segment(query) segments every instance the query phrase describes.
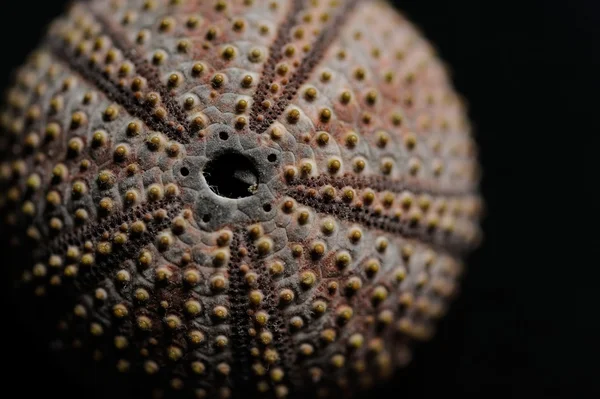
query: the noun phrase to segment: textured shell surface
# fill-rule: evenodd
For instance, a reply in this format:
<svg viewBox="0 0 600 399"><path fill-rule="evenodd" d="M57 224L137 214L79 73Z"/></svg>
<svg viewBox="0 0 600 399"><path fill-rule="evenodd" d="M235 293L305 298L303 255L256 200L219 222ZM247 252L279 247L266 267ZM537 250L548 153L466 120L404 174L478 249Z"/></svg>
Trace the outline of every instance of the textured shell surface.
<svg viewBox="0 0 600 399"><path fill-rule="evenodd" d="M456 292L467 254L479 244L481 208L477 153L465 107L436 52L419 31L397 10L384 1L334 0L93 0L73 3L49 28L42 42L16 74L0 114L0 209L3 228L23 262L11 266L19 270L19 289L39 301L59 349L106 365L112 373L140 377L139 389L168 397L236 397L254 393L281 398L301 393L345 397L383 381L410 362L413 344L430 338Z"/></svg>

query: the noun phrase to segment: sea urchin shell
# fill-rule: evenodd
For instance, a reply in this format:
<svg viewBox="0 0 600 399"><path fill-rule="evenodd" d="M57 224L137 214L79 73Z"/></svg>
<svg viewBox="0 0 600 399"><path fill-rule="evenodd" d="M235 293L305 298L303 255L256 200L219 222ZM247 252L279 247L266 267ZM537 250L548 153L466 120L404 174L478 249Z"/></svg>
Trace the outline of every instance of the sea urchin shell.
<svg viewBox="0 0 600 399"><path fill-rule="evenodd" d="M148 378L143 387L174 396L176 391L191 397L230 397L255 391L280 398L304 391L326 396L347 395L373 384L409 362L412 342L429 338L455 292L465 255L478 244L481 201L478 192L478 162L465 110L433 48L401 14L384 1L221 0L95 0L77 3L52 24L44 41L18 73L1 115L0 206L3 225L22 260L22 290L41 298L38 306L58 323L58 338L64 351L79 351L121 373Z"/></svg>

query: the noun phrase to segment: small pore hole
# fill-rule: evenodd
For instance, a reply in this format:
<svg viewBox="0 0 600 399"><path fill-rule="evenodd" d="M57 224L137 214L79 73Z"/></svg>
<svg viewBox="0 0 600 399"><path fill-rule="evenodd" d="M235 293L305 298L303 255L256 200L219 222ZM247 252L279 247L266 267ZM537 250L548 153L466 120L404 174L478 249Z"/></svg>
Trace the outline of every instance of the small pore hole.
<svg viewBox="0 0 600 399"><path fill-rule="evenodd" d="M219 133L219 137L223 140L227 140L229 138L229 134L227 132L223 131Z"/></svg>
<svg viewBox="0 0 600 399"><path fill-rule="evenodd" d="M270 212L272 208L271 204L267 204L269 203L263 205L263 210L266 212Z"/></svg>
<svg viewBox="0 0 600 399"><path fill-rule="evenodd" d="M180 170L181 175L184 176L188 176L189 174L189 169L186 167L182 167Z"/></svg>
<svg viewBox="0 0 600 399"><path fill-rule="evenodd" d="M207 223L208 222L211 220L211 215L209 214L205 214L202 218L203 222Z"/></svg>
<svg viewBox="0 0 600 399"><path fill-rule="evenodd" d="M275 154L269 154L267 158L269 162L276 162L277 160L277 155Z"/></svg>

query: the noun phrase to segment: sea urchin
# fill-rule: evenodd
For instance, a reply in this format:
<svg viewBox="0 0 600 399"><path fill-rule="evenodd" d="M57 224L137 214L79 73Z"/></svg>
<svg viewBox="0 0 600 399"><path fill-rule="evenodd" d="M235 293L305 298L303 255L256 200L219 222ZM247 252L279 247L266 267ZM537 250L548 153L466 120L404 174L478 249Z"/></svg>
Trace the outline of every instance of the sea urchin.
<svg viewBox="0 0 600 399"><path fill-rule="evenodd" d="M455 291L465 255L479 243L480 202L477 157L466 112L434 50L411 23L384 1L334 0L94 0L77 2L50 26L45 40L18 72L1 114L0 205L2 224L21 260L21 289L40 298L39 307L58 324L57 337L64 351L78 351L118 372L149 378L142 387L160 394L225 398L253 392L282 397L302 392L343 397L383 379L409 362L412 342L429 338Z"/></svg>

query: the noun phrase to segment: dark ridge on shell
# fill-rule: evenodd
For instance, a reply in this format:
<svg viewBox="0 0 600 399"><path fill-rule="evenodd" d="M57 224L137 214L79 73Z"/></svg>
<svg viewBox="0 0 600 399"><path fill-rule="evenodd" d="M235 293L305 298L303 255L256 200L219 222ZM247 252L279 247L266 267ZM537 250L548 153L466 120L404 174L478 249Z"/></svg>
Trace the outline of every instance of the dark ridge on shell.
<svg viewBox="0 0 600 399"><path fill-rule="evenodd" d="M330 185L339 189L346 187L351 187L357 189L371 188L375 191L380 192L402 193L404 191L409 191L415 194L428 194L434 196L463 196L466 194L465 190L457 188L440 189L431 184L417 179L394 179L384 176L372 175L368 176L347 175L335 176L322 175L314 177L302 178L298 178L288 181L288 186L303 186L313 188L322 188L323 186Z"/></svg>
<svg viewBox="0 0 600 399"><path fill-rule="evenodd" d="M67 49L64 43L63 44L54 39L50 46L54 54L63 62L79 73L83 78L92 83L111 100L116 102L127 110L132 115L140 118L153 130L161 131L170 138L177 141L187 142L187 138L173 126L165 122L156 120L151 114L145 105L140 100L136 99L133 93L127 88L121 87L104 74L97 66L80 56L76 55L74 51Z"/></svg>
<svg viewBox="0 0 600 399"><path fill-rule="evenodd" d="M161 82L160 78L159 71L142 56L144 52L136 47L126 36L122 29L110 21L102 11L97 11L89 5L88 8L103 28L103 33L109 37L115 46L123 52L124 57L132 62L136 69L137 73L146 78L150 91L157 91L161 96L171 117L179 125L174 127L176 133L171 132L172 138L177 141L185 142L189 141L189 129L187 120L184 111L174 99L167 87ZM174 126L169 127L168 132L172 131ZM185 130L179 133L179 129Z"/></svg>
<svg viewBox="0 0 600 399"><path fill-rule="evenodd" d="M230 301L232 305L232 313L235 319L232 331L234 344L234 364L239 374L235 374L234 387L243 390L252 382L250 376L252 372L251 365L250 348L256 343L257 339L249 335L248 330L252 325L249 315L250 305L248 298L250 289L244 287L243 276L240 266L247 260L249 269L257 274L256 288L265 295L261 308L265 309L269 315L267 325L273 334L273 345L281 357L277 364L285 371L285 381L293 380L299 371L296 365L295 356L289 333L278 308L278 302L275 291L265 265L254 246L248 244L251 240L249 233L240 230L234 234L231 247L236 252L232 257L229 265L231 278L230 295ZM240 255L240 251L247 251L245 256ZM270 381L271 388L275 388L275 383Z"/></svg>
<svg viewBox="0 0 600 399"><path fill-rule="evenodd" d="M326 51L342 29L345 21L354 8L361 0L350 0L343 5L341 10L329 24L320 34L315 43L314 47L308 52L284 89L276 103L263 113L260 111L270 83L274 75L275 66L281 57L281 49L290 36L292 24L285 23L281 25L281 29L286 29L285 34L278 33L278 38L271 50L276 52L278 58L276 58L267 63L268 68L269 78L265 79L267 75L263 76L258 97L255 96L254 101L250 129L256 133L260 134L267 130L271 125L284 111L288 105L295 97L300 86L305 83L314 69L322 59ZM293 10L296 14L301 10L296 10L298 1L295 1ZM257 118L262 113L264 118L261 122ZM282 42L278 40L283 36L286 40Z"/></svg>
<svg viewBox="0 0 600 399"><path fill-rule="evenodd" d="M109 234L118 230L123 223L129 224L136 221L145 220L146 230L138 236L128 235L129 239L124 246L112 245L113 252L107 255L95 256L95 263L88 269L79 268L76 275L72 280L75 290L73 294L86 292L112 273L114 266L122 264L125 260L134 259L141 248L154 240L160 231L169 228L171 220L182 209L183 205L179 199L166 199L152 203L142 204L128 210L119 212L108 217L96 225L90 224L67 231L52 240L46 248L36 251L35 258L43 259L49 255L63 255L67 250L68 246L82 247L86 240L95 244L101 239L103 234ZM156 212L162 210L166 211L164 217L157 217ZM53 277L49 272L48 277Z"/></svg>
<svg viewBox="0 0 600 399"><path fill-rule="evenodd" d="M269 50L269 57L264 66L258 87L253 97L253 102L250 121L250 129L256 133L260 133L259 128L264 124L257 119L262 113L262 103L267 97L269 91L269 87L275 75L275 70L277 65L283 57L282 51L284 46L291 39L291 28L296 24L300 14L305 7L306 0L292 0L291 7L285 19L279 28L276 37ZM273 121L271 119L269 126Z"/></svg>
<svg viewBox="0 0 600 399"><path fill-rule="evenodd" d="M138 117L152 129L163 133L171 139L184 144L189 142L189 131L183 126L187 125L183 111L175 102L168 90L160 81L157 70L138 54L142 53L132 46L124 36L111 23L101 24L104 29L102 33L110 37L114 43L135 66L138 73L147 79L148 87L148 92L156 91L161 95L161 99L169 113L163 121L151 114L151 108L145 102L140 93L132 92L130 88L124 86L112 79L95 63L91 62L85 55L79 54L67 43L57 38L52 38L48 46L57 58L74 70L87 81L93 84L110 99L123 107L133 116Z"/></svg>
<svg viewBox="0 0 600 399"><path fill-rule="evenodd" d="M233 385L238 389L245 390L249 389L251 381L250 377L251 367L250 349L252 345L253 338L249 336L250 318L248 311L250 306L248 296L248 290L244 287L243 272L240 268L247 257L240 252L246 248L246 240L244 232L238 231L234 232L231 242L232 252L228 266L230 277L229 297L232 309L232 316L235 321L232 327L232 340L234 347L234 369L233 373L234 377Z"/></svg>
<svg viewBox="0 0 600 399"><path fill-rule="evenodd" d="M368 229L375 229L408 238L413 238L440 248L445 248L452 253L461 253L469 249L469 243L457 234L443 231L439 228L429 228L410 221L401 220L395 216L380 214L374 210L367 207L359 207L346 203L339 199L328 199L321 196L316 189L307 189L303 186L297 186L287 191L287 195L318 212L334 216L340 219L358 223Z"/></svg>
<svg viewBox="0 0 600 399"><path fill-rule="evenodd" d="M285 374L285 380L294 382L299 371L296 364L296 357L294 352L290 335L278 305L278 301L272 279L269 277L265 262L259 260L256 253L254 256L254 267L258 275L258 286L261 291L265 293L264 306L267 310L270 317L268 324L272 329L274 346L281 357L279 363ZM275 384L270 381L271 387Z"/></svg>

